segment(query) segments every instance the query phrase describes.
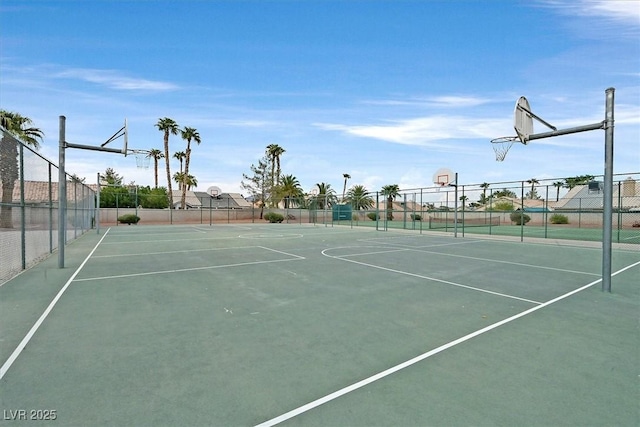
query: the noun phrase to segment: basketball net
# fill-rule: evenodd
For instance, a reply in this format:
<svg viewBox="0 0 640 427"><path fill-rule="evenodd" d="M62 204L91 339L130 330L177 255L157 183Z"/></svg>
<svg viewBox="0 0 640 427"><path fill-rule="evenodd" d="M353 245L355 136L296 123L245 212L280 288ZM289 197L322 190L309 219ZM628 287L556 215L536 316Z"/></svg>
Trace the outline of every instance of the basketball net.
<svg viewBox="0 0 640 427"><path fill-rule="evenodd" d="M502 137L491 140L492 146L496 157L496 161L504 161L509 150L516 141L520 139L516 136L512 137Z"/></svg>
<svg viewBox="0 0 640 427"><path fill-rule="evenodd" d="M136 160L136 164L137 168L142 169L148 169L150 165L151 155L150 157L148 153L136 152L134 153Z"/></svg>

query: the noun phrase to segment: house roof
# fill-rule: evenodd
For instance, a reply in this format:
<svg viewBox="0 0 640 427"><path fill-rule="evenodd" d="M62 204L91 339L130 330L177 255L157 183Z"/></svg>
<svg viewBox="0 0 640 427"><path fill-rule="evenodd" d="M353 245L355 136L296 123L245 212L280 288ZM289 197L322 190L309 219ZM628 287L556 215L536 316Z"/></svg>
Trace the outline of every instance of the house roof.
<svg viewBox="0 0 640 427"><path fill-rule="evenodd" d="M58 202L58 182L38 181L24 181L24 199L26 203L48 203L49 201ZM90 191L87 185L75 185L71 182L67 182L67 201L80 200L89 196L93 196L94 192ZM12 202L20 203L21 198L21 190L20 183L17 179L14 183L12 198ZM2 184L0 181L0 191L2 188ZM81 189L84 188L84 195Z"/></svg>
<svg viewBox="0 0 640 427"><path fill-rule="evenodd" d="M193 191L187 191L186 193L185 202L187 207L198 208L202 206L202 204L200 200ZM173 203L174 207L181 207L182 190L173 190L172 193L173 199Z"/></svg>
<svg viewBox="0 0 640 427"><path fill-rule="evenodd" d="M578 185L571 189L562 199L555 203L554 209L603 209L603 196L602 185L598 185L597 189L587 184L588 185ZM628 208L640 207L640 182L631 178L627 178L618 185L613 185L612 202L613 208L619 208L623 209Z"/></svg>

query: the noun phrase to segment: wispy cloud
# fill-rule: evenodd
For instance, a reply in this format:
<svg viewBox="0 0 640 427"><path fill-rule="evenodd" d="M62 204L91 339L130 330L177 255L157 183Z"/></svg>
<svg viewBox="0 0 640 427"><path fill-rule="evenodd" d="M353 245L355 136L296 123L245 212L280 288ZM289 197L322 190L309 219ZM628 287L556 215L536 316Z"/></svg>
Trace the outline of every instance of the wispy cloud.
<svg viewBox="0 0 640 427"><path fill-rule="evenodd" d="M402 99L376 100L367 100L362 103L370 105L393 106L434 106L442 108L449 108L472 107L487 104L493 100L471 96L440 96L438 97Z"/></svg>
<svg viewBox="0 0 640 427"><path fill-rule="evenodd" d="M594 18L587 28L592 32L594 27L602 29L605 27L610 29L618 35L625 35L628 37L637 37L640 32L640 3L636 0L541 0L540 4L554 9L560 13L573 17L589 17ZM602 31L598 31L599 37L607 36Z"/></svg>
<svg viewBox="0 0 640 427"><path fill-rule="evenodd" d="M472 107L482 105L491 102L491 100L476 97L462 96L443 96L439 97L434 97L429 99L430 104L435 104L439 106L456 108L459 107Z"/></svg>
<svg viewBox="0 0 640 427"><path fill-rule="evenodd" d="M591 0L583 0L579 2L583 14L587 15L604 17L610 19L627 23L633 25L640 25L640 4L635 0L601 0L597 1Z"/></svg>
<svg viewBox="0 0 640 427"><path fill-rule="evenodd" d="M510 120L482 119L459 116L438 116L433 116L394 121L384 124L362 125L351 125L324 123L318 123L314 125L326 130L342 132L354 136L376 139L399 144L436 147L441 145L437 141L449 139L471 139L482 138L489 139L497 137L496 132L500 129L506 132L511 132Z"/></svg>
<svg viewBox="0 0 640 427"><path fill-rule="evenodd" d="M161 92L177 90L179 87L172 83L129 77L118 71L114 70L109 70L82 68L70 68L53 74L55 77L60 78L77 79L105 86L109 88L118 90L141 91Z"/></svg>

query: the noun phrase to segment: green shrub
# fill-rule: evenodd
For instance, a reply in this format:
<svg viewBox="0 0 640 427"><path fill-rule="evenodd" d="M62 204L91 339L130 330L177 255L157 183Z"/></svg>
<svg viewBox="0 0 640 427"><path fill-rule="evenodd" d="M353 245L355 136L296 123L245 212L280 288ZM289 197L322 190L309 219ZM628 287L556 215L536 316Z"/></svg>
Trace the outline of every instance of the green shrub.
<svg viewBox="0 0 640 427"><path fill-rule="evenodd" d="M513 203L509 201L497 201L499 202L494 203L492 207L488 210L497 211L510 211L514 209Z"/></svg>
<svg viewBox="0 0 640 427"><path fill-rule="evenodd" d="M525 224L525 225L531 220L530 216L521 212L516 211L511 213L510 216L511 221L513 222L517 225L521 225Z"/></svg>
<svg viewBox="0 0 640 427"><path fill-rule="evenodd" d="M379 219L379 214L378 216L375 212L371 212L367 214L367 217L373 221L377 221L375 220Z"/></svg>
<svg viewBox="0 0 640 427"><path fill-rule="evenodd" d="M140 221L140 217L134 214L126 214L118 217L118 222L122 223L123 224L128 224L128 225L132 224L136 224Z"/></svg>
<svg viewBox="0 0 640 427"><path fill-rule="evenodd" d="M560 214L554 214L549 218L549 222L553 224L568 224L569 222L568 216Z"/></svg>
<svg viewBox="0 0 640 427"><path fill-rule="evenodd" d="M272 223L279 223L283 222L284 218L285 217L281 214L273 212L269 212L264 215L264 219L269 222Z"/></svg>
<svg viewBox="0 0 640 427"><path fill-rule="evenodd" d="M410 216L413 221L421 221L422 219L420 214L411 214Z"/></svg>

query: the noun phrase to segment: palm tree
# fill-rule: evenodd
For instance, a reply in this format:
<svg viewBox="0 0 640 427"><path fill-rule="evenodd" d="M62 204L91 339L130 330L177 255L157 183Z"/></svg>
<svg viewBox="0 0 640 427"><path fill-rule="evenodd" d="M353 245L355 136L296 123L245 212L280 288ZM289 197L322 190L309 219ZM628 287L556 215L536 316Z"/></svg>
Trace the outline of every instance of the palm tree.
<svg viewBox="0 0 640 427"><path fill-rule="evenodd" d="M553 186L556 187L557 192L556 197L556 203L559 199L559 192L562 187L564 187L565 184L561 181L557 181L553 183Z"/></svg>
<svg viewBox="0 0 640 427"><path fill-rule="evenodd" d="M387 185L382 187L382 193L387 199L387 220L393 220L393 202L395 198L399 195L399 187L396 183L391 185Z"/></svg>
<svg viewBox="0 0 640 427"><path fill-rule="evenodd" d="M497 191L492 195L496 198L504 197L513 198L517 198L517 195L513 191L506 189L508 188L504 188L501 190Z"/></svg>
<svg viewBox="0 0 640 427"><path fill-rule="evenodd" d="M179 130L177 123L174 120L167 117L163 117L165 118L159 119L155 126L164 133L164 155L166 166L166 173L168 189L169 200L171 208L173 209L173 198L171 182L170 166L169 147L169 134L177 135Z"/></svg>
<svg viewBox="0 0 640 427"><path fill-rule="evenodd" d="M39 147L38 139L42 141L44 134L41 129L29 126L32 124L32 120L17 113L0 110L0 125L9 132L8 133L2 132L2 138L0 144L0 174L2 185L2 191L0 211L0 228L13 228L11 206L13 199L13 192L16 181L19 177L18 158L18 139L37 150Z"/></svg>
<svg viewBox="0 0 640 427"><path fill-rule="evenodd" d="M151 149L146 156L152 158L154 161L154 178L155 188L158 188L158 160L164 157L164 155L161 150L155 149Z"/></svg>
<svg viewBox="0 0 640 427"><path fill-rule="evenodd" d="M183 185L187 188L185 189L190 190L194 187L197 187L198 182L196 177L190 174L184 177L184 180Z"/></svg>
<svg viewBox="0 0 640 427"><path fill-rule="evenodd" d="M183 183L185 182L186 176L184 173L185 172L177 172L173 174L173 179L178 185L178 190L181 191L183 187Z"/></svg>
<svg viewBox="0 0 640 427"><path fill-rule="evenodd" d="M276 144L271 144L266 147L266 153L268 157L271 161L271 166L272 186L278 185L280 181L281 168L280 167L280 156L286 152L286 150Z"/></svg>
<svg viewBox="0 0 640 427"><path fill-rule="evenodd" d="M468 196L464 195L463 195L459 197L460 202L461 200L462 206L462 210L466 209L465 208L465 205L468 199Z"/></svg>
<svg viewBox="0 0 640 427"><path fill-rule="evenodd" d="M277 188L278 197L284 199L284 208L287 209L294 204L299 204L299 200L303 197L304 193L300 184L298 180L295 176L291 175L286 175L282 177L281 184Z"/></svg>
<svg viewBox="0 0 640 427"><path fill-rule="evenodd" d="M316 186L318 190L318 193L316 197L317 205L317 209L324 209L333 205L336 201L335 190L332 189L330 184L322 182L323 183L317 183Z"/></svg>
<svg viewBox="0 0 640 427"><path fill-rule="evenodd" d="M184 160L186 156L186 153L182 151L179 151L174 153L173 158L177 159L179 161L180 165L180 172L183 172L183 168Z"/></svg>
<svg viewBox="0 0 640 427"><path fill-rule="evenodd" d="M569 190L573 188L578 185L583 185L595 179L595 177L591 175L580 175L582 176L578 176L565 179L565 187L569 189Z"/></svg>
<svg viewBox="0 0 640 427"><path fill-rule="evenodd" d="M347 182L347 180L351 178L351 176L347 173L343 173L344 181L343 191L342 196L343 204L344 202L345 197Z"/></svg>
<svg viewBox="0 0 640 427"><path fill-rule="evenodd" d="M182 139L187 140L187 146L185 160L185 167L184 172L185 176L189 177L189 169L191 154L191 142L192 140L199 145L201 143L201 139L199 134L195 128L186 127L181 131ZM187 186L183 184L182 188L182 192L181 205L182 209L185 209L186 203L186 196Z"/></svg>
<svg viewBox="0 0 640 427"><path fill-rule="evenodd" d="M346 199L351 205L354 210L370 209L375 205L375 201L370 195L366 188L362 185L353 185L346 194Z"/></svg>
<svg viewBox="0 0 640 427"><path fill-rule="evenodd" d="M490 185L490 184L485 182L479 186L483 189L483 191L481 203L484 205L486 205L487 200L486 196L486 192Z"/></svg>
<svg viewBox="0 0 640 427"><path fill-rule="evenodd" d="M533 197L535 186L535 185L539 183L538 179L532 178L526 181L526 182L530 184L531 184L531 194Z"/></svg>

